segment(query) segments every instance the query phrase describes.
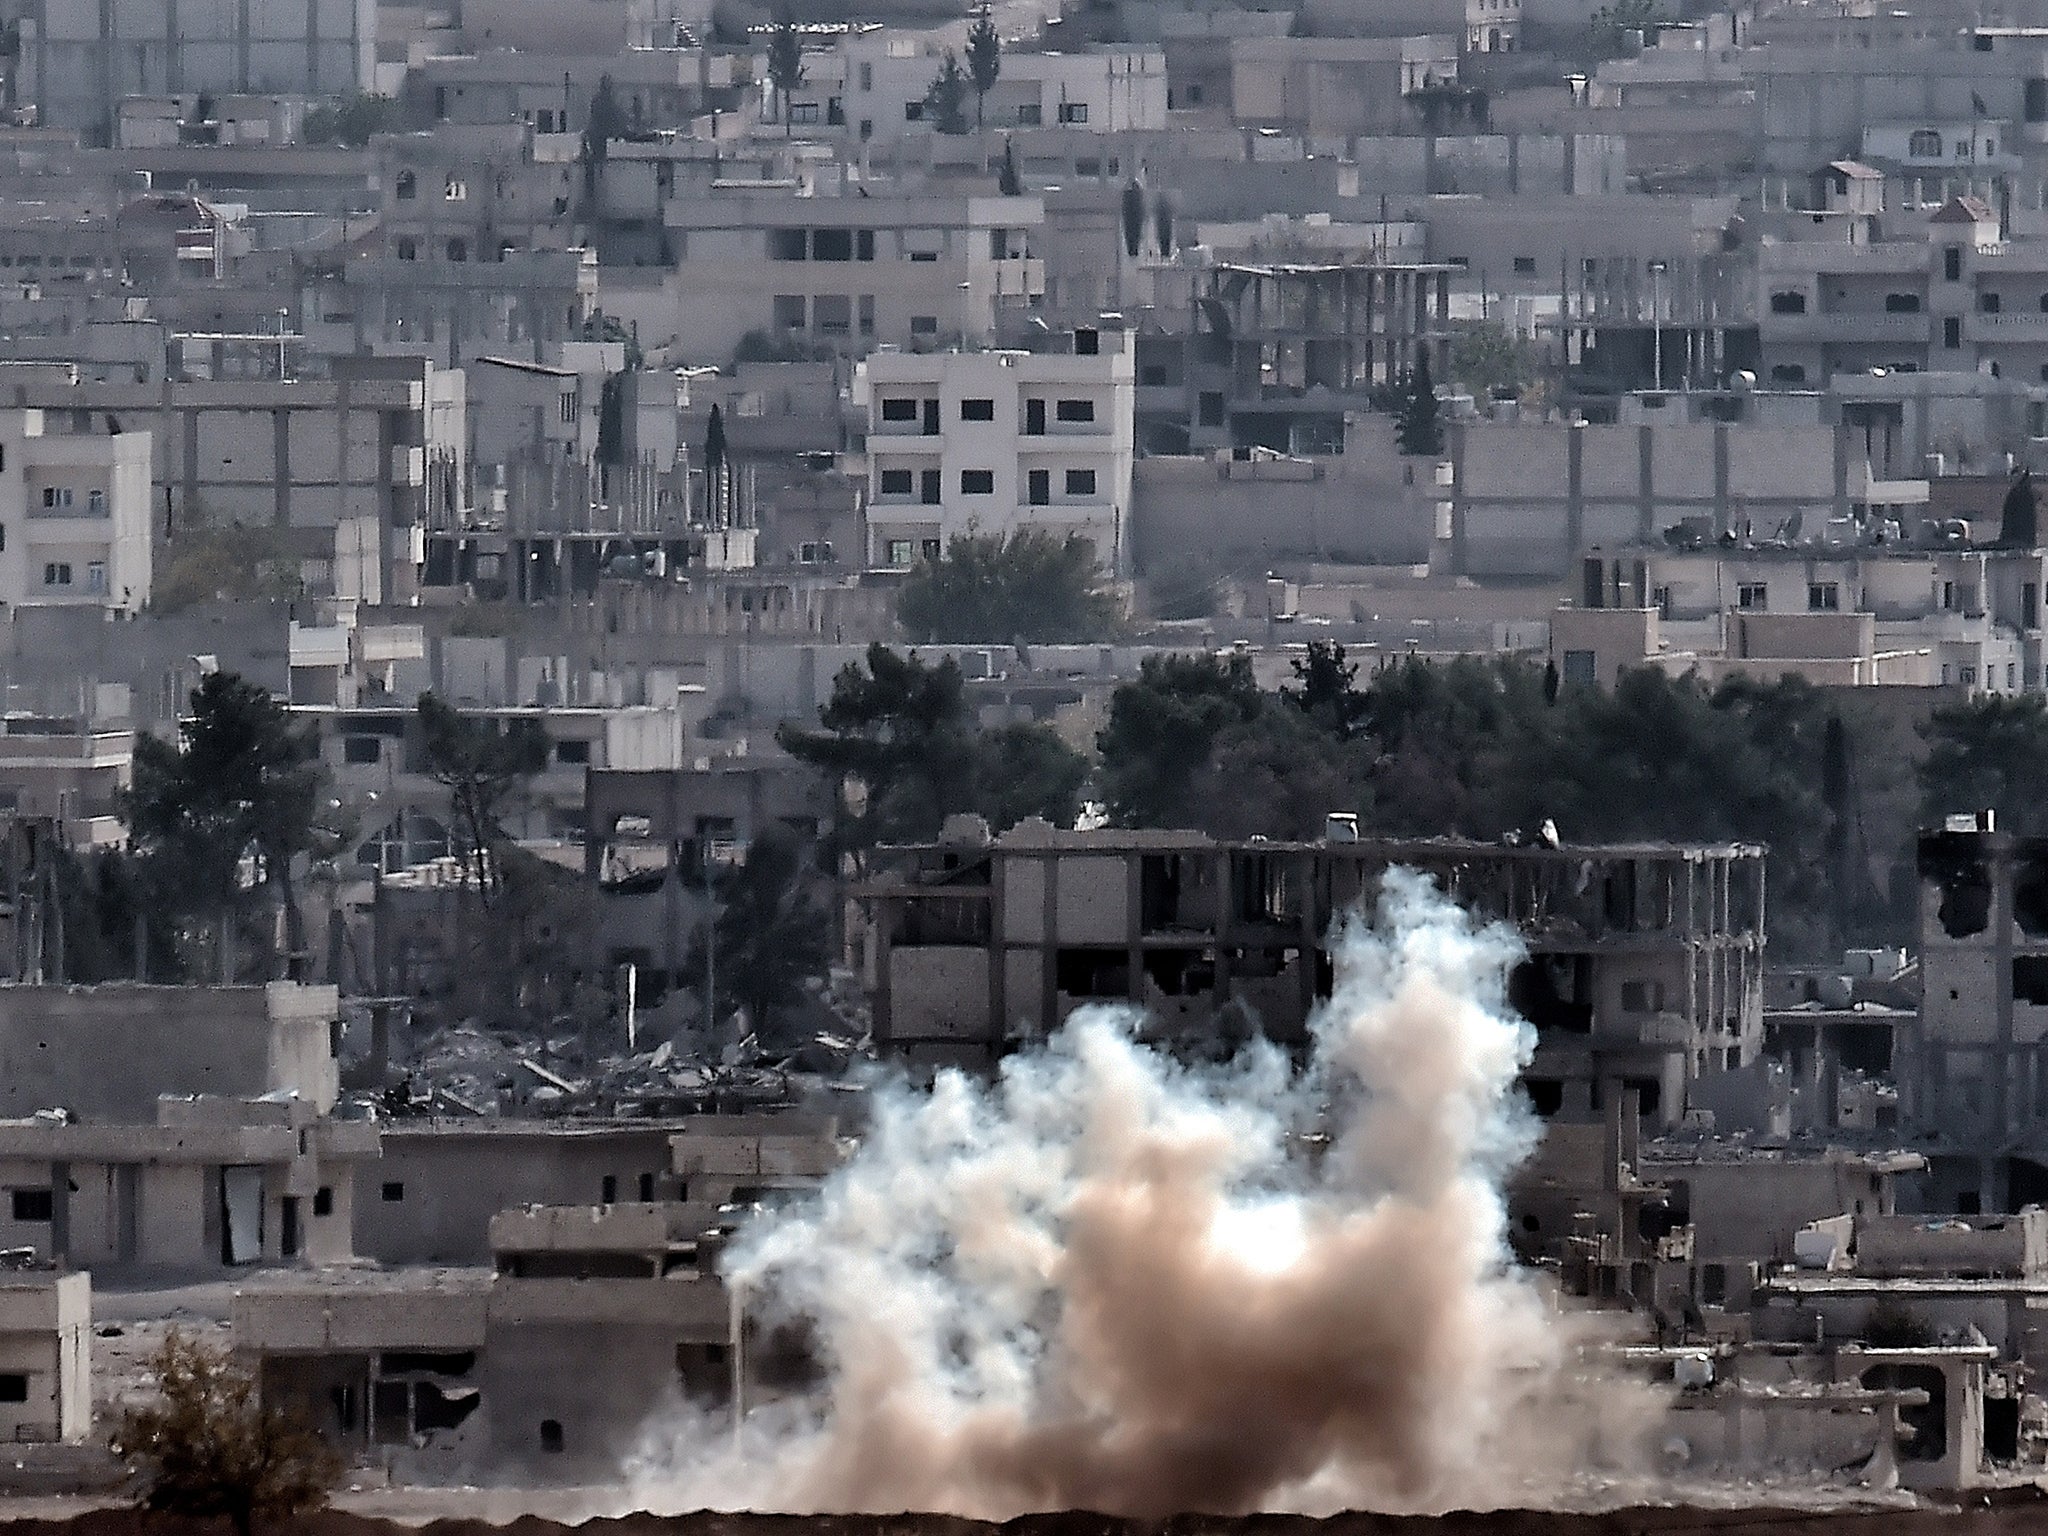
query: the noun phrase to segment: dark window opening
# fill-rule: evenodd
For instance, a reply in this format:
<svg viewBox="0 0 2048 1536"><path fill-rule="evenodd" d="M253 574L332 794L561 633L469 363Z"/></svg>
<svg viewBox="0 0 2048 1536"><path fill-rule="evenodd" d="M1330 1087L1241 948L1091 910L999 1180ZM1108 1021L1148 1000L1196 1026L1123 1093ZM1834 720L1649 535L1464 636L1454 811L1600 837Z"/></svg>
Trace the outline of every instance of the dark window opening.
<svg viewBox="0 0 2048 1536"><path fill-rule="evenodd" d="M404 1198L404 1184L400 1181L389 1181L382 1184L380 1193L383 1203L395 1203L402 1202Z"/></svg>
<svg viewBox="0 0 2048 1536"><path fill-rule="evenodd" d="M2048 1005L2048 956L2021 956L2014 958L2011 964L2012 995L2015 1002L2038 1006Z"/></svg>
<svg viewBox="0 0 2048 1536"><path fill-rule="evenodd" d="M17 1373L0 1373L0 1403L26 1403L28 1396L26 1374Z"/></svg>
<svg viewBox="0 0 2048 1536"><path fill-rule="evenodd" d="M1533 1110L1539 1118L1549 1118L1562 1111L1564 1095L1564 1085L1561 1080L1542 1078L1528 1078L1523 1081Z"/></svg>
<svg viewBox="0 0 2048 1536"><path fill-rule="evenodd" d="M559 1454L563 1452L565 1443L562 1425L558 1420L548 1419L541 1421L539 1428L540 1445L543 1452L549 1454Z"/></svg>
<svg viewBox="0 0 2048 1536"><path fill-rule="evenodd" d="M12 1220L21 1223L51 1222L53 1218L53 1191L49 1189L16 1189L11 1192Z"/></svg>
<svg viewBox="0 0 2048 1536"><path fill-rule="evenodd" d="M601 1181L601 1204L610 1205L616 1202L617 1196L618 1181L616 1175L604 1175Z"/></svg>
<svg viewBox="0 0 2048 1536"><path fill-rule="evenodd" d="M1128 952L1120 948L1076 948L1061 948L1056 955L1056 989L1069 997L1097 998L1128 998L1130 990Z"/></svg>
<svg viewBox="0 0 2048 1536"><path fill-rule="evenodd" d="M1198 996L1213 992L1216 984L1215 962L1212 955L1203 950L1148 950L1143 957L1143 969L1149 981L1165 996Z"/></svg>
<svg viewBox="0 0 2048 1536"><path fill-rule="evenodd" d="M2022 855L2015 875L2013 895L2014 919L2021 932L2031 937L2048 937L2048 849L2041 854L2033 856Z"/></svg>
<svg viewBox="0 0 2048 1536"><path fill-rule="evenodd" d="M1508 979L1508 999L1511 1007L1538 1030L1585 1034L1591 1032L1593 1008L1590 999L1590 963L1586 956L1533 956L1513 968Z"/></svg>
<svg viewBox="0 0 2048 1536"><path fill-rule="evenodd" d="M325 1186L316 1189L313 1205L313 1216L318 1217L332 1216L334 1207L333 1188Z"/></svg>
<svg viewBox="0 0 2048 1536"><path fill-rule="evenodd" d="M434 1383L421 1381L413 1384L413 1424L416 1432L457 1428L475 1411L480 1402L480 1393L474 1388L464 1388L448 1393Z"/></svg>
<svg viewBox="0 0 2048 1536"><path fill-rule="evenodd" d="M382 1354L379 1361L381 1374L388 1376L414 1375L422 1373L454 1377L467 1376L476 1365L475 1351L393 1351Z"/></svg>
<svg viewBox="0 0 2048 1536"><path fill-rule="evenodd" d="M1947 1450L1946 1377L1939 1367L1928 1365L1876 1365L1863 1373L1860 1384L1869 1391L1916 1391L1925 1394L1925 1402L1900 1404L1898 1411L1901 1434L1897 1454L1906 1461L1927 1462L1942 1460Z"/></svg>

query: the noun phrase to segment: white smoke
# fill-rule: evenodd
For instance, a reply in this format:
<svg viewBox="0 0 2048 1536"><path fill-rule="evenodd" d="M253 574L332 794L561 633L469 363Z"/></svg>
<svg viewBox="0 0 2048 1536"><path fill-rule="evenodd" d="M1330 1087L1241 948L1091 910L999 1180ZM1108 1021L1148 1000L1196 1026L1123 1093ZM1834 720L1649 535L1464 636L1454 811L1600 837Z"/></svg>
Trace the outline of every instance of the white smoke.
<svg viewBox="0 0 2048 1536"><path fill-rule="evenodd" d="M1149 1517L1184 1511L1427 1509L1529 1499L1541 1480L1574 1471L1579 1407L1563 1412L1572 1349L1543 1290L1507 1257L1501 1180L1532 1134L1514 1085L1534 1034L1505 1007L1504 975L1520 948L1509 930L1477 926L1415 875L1388 874L1373 922L1349 922L1334 939L1337 991L1313 1021L1305 1064L1262 1042L1220 1067L1189 1067L1139 1041L1128 1010L1087 1009L1041 1047L1010 1058L992 1085L945 1073L931 1089L882 1089L870 1136L814 1202L756 1220L735 1240L725 1270L757 1313L806 1321L827 1371L815 1396L755 1409L737 1435L675 1425L636 1479L642 1504L816 1512L940 1511L991 1519L1060 1508Z"/></svg>

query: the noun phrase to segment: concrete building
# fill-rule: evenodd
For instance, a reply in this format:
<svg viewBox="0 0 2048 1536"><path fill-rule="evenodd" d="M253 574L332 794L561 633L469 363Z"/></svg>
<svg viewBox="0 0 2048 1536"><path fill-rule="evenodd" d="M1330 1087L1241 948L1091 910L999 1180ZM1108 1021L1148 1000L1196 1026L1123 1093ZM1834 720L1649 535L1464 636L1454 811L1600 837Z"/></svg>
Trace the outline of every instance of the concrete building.
<svg viewBox="0 0 2048 1536"><path fill-rule="evenodd" d="M38 123L79 130L91 143L112 144L118 103L125 97L204 92L218 95L284 93L302 96L336 96L373 88L377 11L374 0L307 0L301 5L266 9L189 5L182 8L106 8L84 0L42 0L23 24L16 97L35 107Z"/></svg>
<svg viewBox="0 0 2048 1536"><path fill-rule="evenodd" d="M130 618L147 606L153 580L150 481L151 435L146 431L45 435L45 413L37 409L0 410L0 523L15 530L14 539L0 542L0 604L83 606Z"/></svg>
<svg viewBox="0 0 2048 1536"><path fill-rule="evenodd" d="M1027 528L1088 538L1104 568L1121 575L1130 563L1126 543L1134 458L1134 363L1129 332L1088 328L1075 332L1070 351L877 352L856 367L853 402L867 413L869 567L898 569L939 557L948 542L967 533L1002 536Z"/></svg>
<svg viewBox="0 0 2048 1536"><path fill-rule="evenodd" d="M1536 1055L1523 1076L1539 1116L1594 1124L1624 1090L1635 1094L1650 1125L1677 1124L1695 1079L1744 1068L1762 1048L1762 850L1749 847L1508 848L1443 839L1225 845L1193 832L1062 832L1029 820L990 843L970 839L913 850L904 868L868 882L867 967L878 1047L920 1066L986 1068L1091 1002L1114 1000L1143 1008L1160 1039L1198 1041L1250 1030L1293 1041L1334 977L1324 938L1340 914L1372 899L1381 872L1396 864L1427 873L1468 910L1509 920L1541 910L1546 918L1526 931L1531 954L1508 977L1508 999L1537 1030Z"/></svg>
<svg viewBox="0 0 2048 1536"><path fill-rule="evenodd" d="M1949 539L1936 532L1895 543L1736 544L1692 550L1636 546L1589 550L1582 561L1580 591L1552 617L1551 653L1566 681L1611 687L1620 669L1648 664L1677 673L1697 668L1708 678L1745 674L1769 681L1790 672L1819 685L1953 686L1982 694L2032 692L2047 687L2039 602L2048 573L2048 558L2040 550L1976 548Z"/></svg>
<svg viewBox="0 0 2048 1536"><path fill-rule="evenodd" d="M1162 131L1167 125L1167 68L1165 55L1155 47L1113 45L1080 53L1006 50L997 82L979 108L972 99L966 104L970 118L993 130L1065 127L1100 135ZM846 38L833 52L806 55L806 82L780 104L769 89L769 121L781 120L811 136L825 135L886 151L899 140L933 134L934 126L925 120L925 95L941 66L943 49L931 42L902 35Z"/></svg>
<svg viewBox="0 0 2048 1536"><path fill-rule="evenodd" d="M13 1445L82 1442L91 1431L93 1419L91 1368L91 1276L30 1266L0 1268L0 1441Z"/></svg>
<svg viewBox="0 0 2048 1536"><path fill-rule="evenodd" d="M791 185L733 183L666 202L661 216L676 264L655 286L605 274L599 294L605 312L634 327L643 347L673 363L726 365L747 333L858 356L885 344L931 348L956 339L983 340L995 334L997 315L1006 307L1026 306L1044 291L1043 265L1030 246L1045 215L1040 198L844 186L804 197Z"/></svg>

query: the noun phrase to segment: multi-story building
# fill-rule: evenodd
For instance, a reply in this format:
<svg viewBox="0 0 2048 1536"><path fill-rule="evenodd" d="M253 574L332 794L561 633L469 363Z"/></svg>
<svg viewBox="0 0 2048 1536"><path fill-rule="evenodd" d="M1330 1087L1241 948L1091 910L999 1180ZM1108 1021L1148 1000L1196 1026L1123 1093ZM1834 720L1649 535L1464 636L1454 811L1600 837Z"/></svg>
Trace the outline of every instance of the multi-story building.
<svg viewBox="0 0 2048 1536"><path fill-rule="evenodd" d="M380 228L385 255L399 262L440 261L454 265L495 263L518 251L561 250L573 244L573 205L580 189L577 135L565 132L543 133L517 121L486 126L443 124L432 132L384 136L377 141L378 180L382 193Z"/></svg>
<svg viewBox="0 0 2048 1536"><path fill-rule="evenodd" d="M1075 332L1070 351L877 352L857 367L853 395L867 413L869 566L900 568L940 555L949 540L971 532L1000 535L1028 527L1089 538L1103 566L1118 573L1128 567L1127 528L1133 468L1133 360L1128 332L1086 329Z"/></svg>
<svg viewBox="0 0 2048 1536"><path fill-rule="evenodd" d="M1566 681L1611 686L1620 669L1646 664L1716 676L1744 674L1770 679L1790 672L1822 685L1948 685L1985 693L2037 692L2047 687L2040 602L2048 572L2048 554L2037 548L1972 547L1937 523L1899 543L1714 544L1690 550L1637 546L1586 552L1578 601L1552 615L1552 653Z"/></svg>
<svg viewBox="0 0 2048 1536"><path fill-rule="evenodd" d="M1309 1014L1333 987L1328 931L1347 910L1372 903L1381 873L1395 865L1423 872L1469 911L1519 926L1529 949L1508 975L1508 999L1536 1030L1536 1051L1523 1077L1538 1115L1595 1124L1624 1091L1637 1095L1646 1124L1677 1124L1695 1079L1747 1066L1762 1049L1763 849L1749 846L1506 847L1453 840L1360 840L1347 820L1324 842L1228 844L1188 831L1063 832L1030 820L989 843L985 833L910 851L903 869L872 882L866 895L875 1042L885 1052L920 1065L986 1068L1088 1004L1113 1001L1143 1008L1160 1039L1201 1039L1249 1025L1280 1041L1300 1041Z"/></svg>
<svg viewBox="0 0 2048 1536"><path fill-rule="evenodd" d="M118 106L123 97L173 95L184 93L342 95L373 87L377 20L375 0L314 0L288 7L107 7L90 0L44 0L22 21L17 99L35 107L38 123L80 130L98 145L112 144Z"/></svg>
<svg viewBox="0 0 2048 1536"><path fill-rule="evenodd" d="M699 196L673 198L664 205L663 224L676 265L657 286L599 286L604 311L635 326L642 346L674 363L727 364L749 332L782 346L791 343L859 356L885 344L934 347L948 340L989 338L1003 309L1028 305L1044 292L1043 266L1030 247L1045 214L1039 197L842 187L840 195L800 195L793 186L720 184Z"/></svg>
<svg viewBox="0 0 2048 1536"><path fill-rule="evenodd" d="M12 528L12 538L0 537L0 602L9 605L71 605L97 607L115 614L135 615L147 604L151 590L152 550L150 474L151 434L145 430L46 435L44 411L31 409L0 410L0 528Z"/></svg>
<svg viewBox="0 0 2048 1536"><path fill-rule="evenodd" d="M1111 46L1080 53L1007 51L996 84L978 106L971 93L965 109L970 120L992 129L1076 128L1100 135L1163 130L1167 124L1167 76L1165 54L1153 47ZM768 102L792 129L886 148L900 139L932 134L934 126L926 117L926 95L943 62L941 48L914 37L850 37L833 52L807 55L805 84L793 90L787 103Z"/></svg>

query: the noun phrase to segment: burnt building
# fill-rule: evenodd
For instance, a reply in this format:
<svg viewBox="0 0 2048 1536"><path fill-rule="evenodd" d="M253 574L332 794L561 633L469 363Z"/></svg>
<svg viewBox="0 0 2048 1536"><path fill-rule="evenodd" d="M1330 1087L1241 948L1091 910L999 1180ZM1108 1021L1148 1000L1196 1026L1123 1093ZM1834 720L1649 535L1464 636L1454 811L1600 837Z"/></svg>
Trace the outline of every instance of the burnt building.
<svg viewBox="0 0 2048 1536"><path fill-rule="evenodd" d="M1222 1048L1254 1031L1293 1044L1335 981L1328 935L1342 914L1374 903L1385 871L1398 866L1421 872L1470 912L1514 926L1528 950L1508 976L1508 1000L1536 1028L1537 1049L1524 1081L1539 1115L1595 1123L1622 1093L1634 1092L1650 1127L1678 1123L1693 1080L1747 1066L1762 1050L1764 850L1750 845L1509 846L1451 839L1358 839L1351 819L1339 817L1322 842L1221 842L1194 831L1110 830L1071 833L1029 820L994 841L963 825L954 839L903 851L899 867L864 886L875 1041L883 1051L925 1068L985 1069L1089 1003L1120 1002L1142 1009L1159 1038Z"/></svg>

